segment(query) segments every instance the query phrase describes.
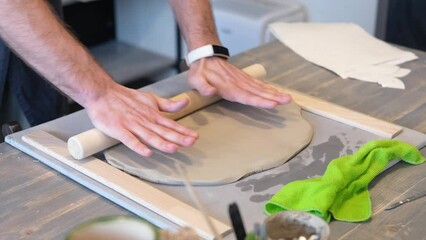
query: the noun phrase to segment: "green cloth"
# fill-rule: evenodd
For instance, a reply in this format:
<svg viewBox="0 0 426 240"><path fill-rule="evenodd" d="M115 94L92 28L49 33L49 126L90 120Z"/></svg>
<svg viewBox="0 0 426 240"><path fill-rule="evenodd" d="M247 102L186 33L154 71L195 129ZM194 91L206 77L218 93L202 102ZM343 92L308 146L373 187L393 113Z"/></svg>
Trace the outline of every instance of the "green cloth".
<svg viewBox="0 0 426 240"><path fill-rule="evenodd" d="M265 213L269 215L280 211L291 210L298 210L310 212L320 217L329 222L332 217L337 220L351 222L358 222L368 220L372 214L371 202L368 190L368 185L378 174L384 170L390 160L401 159L410 164L419 164L425 162L425 159L415 147L402 141L392 140L379 140L366 143L354 154L341 157L331 161L322 177L308 179L295 181L286 185L265 204Z"/></svg>
<svg viewBox="0 0 426 240"><path fill-rule="evenodd" d="M245 236L244 240L258 240L258 238L252 233L248 233L246 237Z"/></svg>

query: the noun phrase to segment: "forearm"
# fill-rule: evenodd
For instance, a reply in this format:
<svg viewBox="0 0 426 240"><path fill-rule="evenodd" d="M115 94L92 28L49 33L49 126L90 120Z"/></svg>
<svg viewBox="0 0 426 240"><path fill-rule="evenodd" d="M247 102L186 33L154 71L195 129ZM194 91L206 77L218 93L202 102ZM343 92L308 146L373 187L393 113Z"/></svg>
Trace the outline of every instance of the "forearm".
<svg viewBox="0 0 426 240"><path fill-rule="evenodd" d="M25 1L5 0L0 0L0 35L5 41L20 57L37 71L41 75L51 82L62 91L84 107L97 99L99 94L105 90L112 81L108 75L93 59L86 49L77 42L67 31L51 10L44 0L29 0Z"/></svg>
<svg viewBox="0 0 426 240"><path fill-rule="evenodd" d="M182 33L185 40L188 45L188 49L192 50L207 44L213 44L220 45L220 41L216 31L210 3L210 0L168 0L174 12Z"/></svg>
<svg viewBox="0 0 426 240"><path fill-rule="evenodd" d="M153 152L146 146L149 145L166 152L175 152L178 147L192 145L198 137L197 133L163 116L159 111L170 112L177 112L187 105L187 100L172 101L158 97L152 94L124 87L114 82L108 75L92 58L85 48L78 43L65 29L43 0L0 0L0 35L16 53L43 76L76 101L86 108L87 112L95 127L110 136L117 139L134 151L144 156L149 156Z"/></svg>

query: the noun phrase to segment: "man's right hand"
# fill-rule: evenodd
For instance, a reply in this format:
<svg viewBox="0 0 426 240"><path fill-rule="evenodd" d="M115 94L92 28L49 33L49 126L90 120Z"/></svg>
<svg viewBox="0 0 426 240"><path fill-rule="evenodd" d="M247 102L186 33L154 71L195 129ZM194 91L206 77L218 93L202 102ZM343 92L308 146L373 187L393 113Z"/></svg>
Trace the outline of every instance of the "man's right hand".
<svg viewBox="0 0 426 240"><path fill-rule="evenodd" d="M185 147L193 145L199 135L196 132L174 121L163 116L159 111L168 112L176 112L180 110L188 104L188 100L172 101L159 97L153 94L127 88L115 83L108 87L104 94L92 102L85 105L85 107L95 127L110 136L117 139L134 151L143 156L150 156L152 152L147 145L154 147L162 152L172 153L176 151L178 147Z"/></svg>
<svg viewBox="0 0 426 240"><path fill-rule="evenodd" d="M154 95L123 87L113 81L109 75L96 62L90 54L64 27L51 10L45 0L19 1L0 0L0 36L29 65L63 92L85 108L95 126L104 133L119 140L136 152L144 156L148 156L153 153L146 145L152 146L164 152L174 152L180 146L191 146L198 137L197 133L161 115L160 111L171 112L178 111L187 104L187 100L173 102Z"/></svg>

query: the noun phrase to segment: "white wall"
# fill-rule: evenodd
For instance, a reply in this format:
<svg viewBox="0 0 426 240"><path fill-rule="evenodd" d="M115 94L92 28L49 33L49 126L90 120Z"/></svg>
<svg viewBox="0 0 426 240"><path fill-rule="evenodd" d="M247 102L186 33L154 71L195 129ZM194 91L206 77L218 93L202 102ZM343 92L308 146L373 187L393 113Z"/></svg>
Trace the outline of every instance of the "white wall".
<svg viewBox="0 0 426 240"><path fill-rule="evenodd" d="M359 25L372 35L374 35L376 26L376 20L377 12L378 0L297 0L305 5L308 11L308 20L311 22L351 22L355 23Z"/></svg>
<svg viewBox="0 0 426 240"><path fill-rule="evenodd" d="M126 42L139 47L147 49L166 56L174 58L176 53L174 16L166 0L115 0L116 14L117 38L121 41ZM304 4L307 8L309 21L314 22L353 22L359 25L372 35L375 33L375 29L378 0L295 0Z"/></svg>
<svg viewBox="0 0 426 240"><path fill-rule="evenodd" d="M176 36L175 23L173 13L166 0L115 0L116 20L116 32L118 40L143 48L150 50L163 55L175 58L176 54Z"/></svg>

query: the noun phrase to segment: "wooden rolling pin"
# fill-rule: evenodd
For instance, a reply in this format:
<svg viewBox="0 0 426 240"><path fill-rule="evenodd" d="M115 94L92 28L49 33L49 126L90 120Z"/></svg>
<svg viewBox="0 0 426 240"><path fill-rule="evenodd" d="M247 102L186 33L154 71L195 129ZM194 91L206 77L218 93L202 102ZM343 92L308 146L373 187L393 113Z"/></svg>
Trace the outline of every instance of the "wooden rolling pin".
<svg viewBox="0 0 426 240"><path fill-rule="evenodd" d="M109 137L94 127L93 129L83 132L68 139L68 149L70 153L74 158L79 160L92 155L120 143L119 140ZM195 90L191 90L170 98L173 100L179 100L183 98L188 98L189 102L187 106L179 112L173 113L164 113L164 115L171 119L176 120L191 113L207 106L220 100L222 98L217 95L206 97L201 96ZM261 64L254 64L243 69L244 72L256 78L262 78L266 76L266 70Z"/></svg>

